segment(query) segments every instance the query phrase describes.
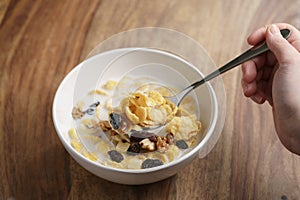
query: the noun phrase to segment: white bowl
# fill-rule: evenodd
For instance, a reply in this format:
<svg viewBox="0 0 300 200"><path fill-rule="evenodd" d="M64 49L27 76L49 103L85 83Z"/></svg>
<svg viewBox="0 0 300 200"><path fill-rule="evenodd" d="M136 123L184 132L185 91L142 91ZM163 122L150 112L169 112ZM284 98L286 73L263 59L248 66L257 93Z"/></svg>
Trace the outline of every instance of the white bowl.
<svg viewBox="0 0 300 200"><path fill-rule="evenodd" d="M200 116L204 138L187 153L178 159L166 164L152 168L135 170L127 169L120 169L104 166L97 162L91 161L79 153L71 146L68 132L74 122L71 114L73 106L79 100L86 94L89 89L94 88L99 84L99 76L103 80L106 78L120 79L126 73L132 69L132 66L145 66L145 64L158 63L166 67L158 74L154 72L144 72L148 68L144 68L141 73L145 73L148 75L155 75L178 88L185 88L189 84L201 79L203 76L198 69L178 56L159 50L143 48L124 48L109 51L99 54L88 59L76 66L65 78L60 85L56 93L53 104L53 120L57 133L65 148L76 161L87 170L96 175L104 179L114 182L124 184L145 184L155 182L169 177L175 174L182 168L190 163L198 155L202 158L208 154L216 142L224 123L224 110L219 110L217 94L225 99L225 95L223 87L219 91L215 91L210 83L203 85L195 90L194 93L198 101ZM180 75L179 78L173 79L172 73L176 75ZM116 63L120 68L112 67ZM170 67L172 72L166 73Z"/></svg>

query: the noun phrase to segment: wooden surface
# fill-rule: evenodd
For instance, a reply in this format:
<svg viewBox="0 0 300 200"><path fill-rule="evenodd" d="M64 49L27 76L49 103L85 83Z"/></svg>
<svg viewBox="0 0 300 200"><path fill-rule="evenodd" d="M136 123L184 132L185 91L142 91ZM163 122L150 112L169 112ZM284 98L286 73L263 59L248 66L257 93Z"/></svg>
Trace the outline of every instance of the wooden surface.
<svg viewBox="0 0 300 200"><path fill-rule="evenodd" d="M274 0L270 1L256 0L189 0L185 1L179 0L166 1L156 0L120 0L86 1L72 0L34 1L0 0L0 6L0 179L0 199L146 199L290 199L300 199L300 157L288 152L281 144L274 130L271 111L268 105L258 106L243 96L240 84L241 72L237 69L226 74L223 78L227 94L227 112L225 126L219 141L211 153L204 159L196 159L187 167L171 178L153 184L137 186L130 186L115 184L99 178L86 171L73 160L65 150L54 129L51 112L53 99L56 89L66 74L76 65L83 60L92 49L100 42L116 33L134 28L150 26L170 28L188 35L203 45L217 65L221 65L249 47L245 38L255 29L269 23L278 22L288 22L300 29L300 0Z"/></svg>

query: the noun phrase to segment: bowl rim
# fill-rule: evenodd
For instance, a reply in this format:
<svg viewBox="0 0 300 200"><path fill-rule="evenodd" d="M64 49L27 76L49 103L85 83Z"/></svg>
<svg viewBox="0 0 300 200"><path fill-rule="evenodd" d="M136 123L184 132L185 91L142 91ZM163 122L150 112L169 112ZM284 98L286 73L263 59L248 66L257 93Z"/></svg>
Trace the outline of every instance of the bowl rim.
<svg viewBox="0 0 300 200"><path fill-rule="evenodd" d="M210 82L206 82L209 92L212 98L213 104L213 116L211 121L209 125L205 136L195 147L185 154L179 158L175 160L159 166L151 168L143 169L129 169L115 168L108 166L103 165L100 163L90 160L74 149L71 145L65 138L62 131L58 125L56 112L57 114L58 95L62 89L64 85L75 73L79 71L84 64L96 59L100 56L105 56L106 54L127 52L132 51L144 51L161 54L165 56L168 56L179 61L183 63L194 70L198 74L203 77L203 75L198 68L184 59L172 53L159 49L148 48L138 47L130 47L126 48L121 48L109 50L93 56L83 61L75 66L63 79L59 85L56 91L53 102L52 107L52 116L54 125L56 132L64 146L68 152L73 158L78 162L72 153L74 153L75 153L77 157L91 165L98 167L105 170L112 171L129 174L137 174L154 172L166 169L179 164L191 157L194 157L201 148L210 138L213 134L217 122L218 116L218 104L216 95L214 90ZM206 52L204 53L208 56Z"/></svg>

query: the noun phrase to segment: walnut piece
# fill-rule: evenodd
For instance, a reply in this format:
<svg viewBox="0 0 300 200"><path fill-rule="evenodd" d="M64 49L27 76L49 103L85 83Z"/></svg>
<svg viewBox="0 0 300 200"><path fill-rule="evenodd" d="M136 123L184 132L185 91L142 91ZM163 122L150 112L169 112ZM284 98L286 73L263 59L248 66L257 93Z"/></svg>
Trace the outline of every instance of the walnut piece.
<svg viewBox="0 0 300 200"><path fill-rule="evenodd" d="M111 130L112 129L108 121L100 121L99 124L100 128L105 132Z"/></svg>
<svg viewBox="0 0 300 200"><path fill-rule="evenodd" d="M83 117L85 113L79 108L77 107L73 107L72 111L72 115L73 119L79 119Z"/></svg>
<svg viewBox="0 0 300 200"><path fill-rule="evenodd" d="M155 143L151 141L147 138L145 139L144 139L138 143L141 145L142 149L145 149L149 151L153 151L157 148L155 148Z"/></svg>
<svg viewBox="0 0 300 200"><path fill-rule="evenodd" d="M157 150L162 152L166 151L169 145L167 141L169 140L165 137L161 137L159 136L158 135L156 144Z"/></svg>

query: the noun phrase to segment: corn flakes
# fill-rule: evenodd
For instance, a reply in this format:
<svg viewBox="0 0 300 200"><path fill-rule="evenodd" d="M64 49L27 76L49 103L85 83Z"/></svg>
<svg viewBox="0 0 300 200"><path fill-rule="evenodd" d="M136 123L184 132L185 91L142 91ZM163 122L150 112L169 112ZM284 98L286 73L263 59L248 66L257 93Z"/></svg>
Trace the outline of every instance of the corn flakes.
<svg viewBox="0 0 300 200"><path fill-rule="evenodd" d="M193 98L187 97L183 100L179 108L165 97L170 96L174 89L168 89L164 87L158 87L153 84L146 84L136 83L139 89L119 99L119 106L113 108L112 103L112 96L108 95L112 92L106 92L114 89L118 83L115 81L111 80L101 86L104 90L94 89L88 94L95 94L102 95L100 101L93 104L85 111L82 109L84 105L82 102L73 108L73 117L78 125L78 129L71 128L68 133L71 140L71 146L84 156L93 161L101 163L103 165L116 168L137 169L141 169L158 166L172 161L176 159L185 151L192 147L196 142L202 125L195 115L195 103ZM146 132L144 128L150 128L159 125L165 125L165 135L157 135L151 132ZM109 115L103 119L103 109ZM103 137L99 135L99 131L106 136ZM118 87L120 89L123 85L119 83ZM93 146L88 150L86 146ZM103 99L104 103L100 105Z"/></svg>
<svg viewBox="0 0 300 200"><path fill-rule="evenodd" d="M109 80L108 82L107 80L107 83L103 85L103 88L107 90L112 90L116 87L117 83L117 82L113 80Z"/></svg>

